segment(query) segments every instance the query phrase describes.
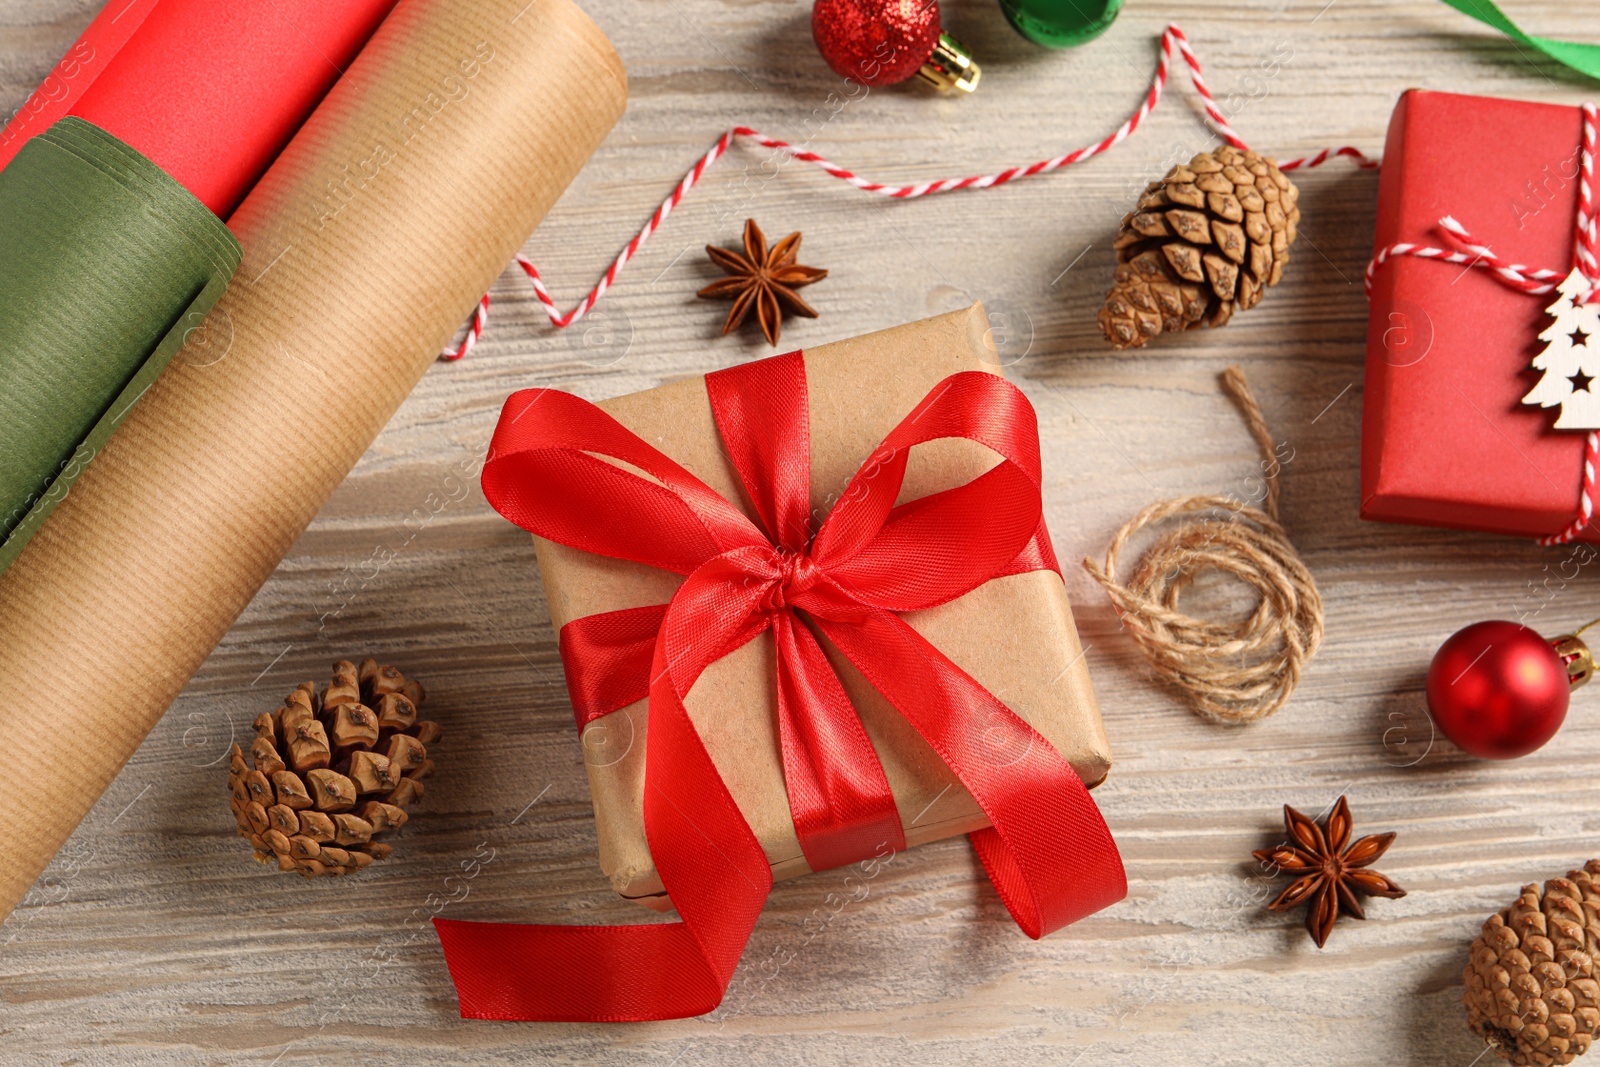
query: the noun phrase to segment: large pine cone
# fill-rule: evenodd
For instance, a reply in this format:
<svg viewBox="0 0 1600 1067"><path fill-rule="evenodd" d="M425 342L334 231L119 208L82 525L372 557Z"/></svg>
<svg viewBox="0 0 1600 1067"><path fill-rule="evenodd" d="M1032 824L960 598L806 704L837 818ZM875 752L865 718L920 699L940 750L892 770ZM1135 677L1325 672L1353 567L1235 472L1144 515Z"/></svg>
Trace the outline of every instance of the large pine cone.
<svg viewBox="0 0 1600 1067"><path fill-rule="evenodd" d="M1269 157L1227 146L1199 154L1147 187L1134 212L1124 216L1115 246L1119 263L1112 288L1097 318L1105 335L1117 349L1140 347L1161 332L1225 324L1236 310L1246 310L1260 301L1264 289L1277 283L1287 262L1299 218L1297 189Z"/></svg>
<svg viewBox="0 0 1600 1067"><path fill-rule="evenodd" d="M1595 958L1600 946L1600 860L1590 860L1582 870L1545 882L1542 897L1537 885L1524 886L1517 903L1489 918L1473 943L1464 976L1464 1000L1470 1027L1511 1064L1545 1067L1568 1064L1588 1049L1600 1025L1600 968Z"/></svg>
<svg viewBox="0 0 1600 1067"><path fill-rule="evenodd" d="M417 720L417 707L425 697L421 684L368 657L359 667L346 659L334 664L332 682L319 694L309 681L288 694L283 707L257 717L249 767L238 744L231 751L229 786L239 833L251 841L258 862L276 861L280 869L310 876L345 874L391 854L393 846L374 838L407 822L406 807L424 794L421 781L435 766L425 751L442 733L436 723Z"/></svg>

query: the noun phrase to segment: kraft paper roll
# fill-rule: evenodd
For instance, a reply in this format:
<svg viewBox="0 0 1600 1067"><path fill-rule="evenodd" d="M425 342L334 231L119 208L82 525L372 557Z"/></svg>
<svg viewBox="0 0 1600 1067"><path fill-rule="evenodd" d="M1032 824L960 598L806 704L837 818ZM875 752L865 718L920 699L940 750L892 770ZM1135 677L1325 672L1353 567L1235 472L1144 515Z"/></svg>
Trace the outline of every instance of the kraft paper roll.
<svg viewBox="0 0 1600 1067"><path fill-rule="evenodd" d="M0 471L0 571L12 561L182 343L184 334L202 321L238 265L241 248L231 233L205 206L143 156L98 128L69 116L30 141L0 175Z"/></svg>
<svg viewBox="0 0 1600 1067"><path fill-rule="evenodd" d="M621 64L601 32L568 0L403 0L230 220L246 252L237 278L209 316L206 343L190 340L0 582L0 692L48 694L46 699L0 701L0 915L11 910L365 449L621 114L627 93Z"/></svg>

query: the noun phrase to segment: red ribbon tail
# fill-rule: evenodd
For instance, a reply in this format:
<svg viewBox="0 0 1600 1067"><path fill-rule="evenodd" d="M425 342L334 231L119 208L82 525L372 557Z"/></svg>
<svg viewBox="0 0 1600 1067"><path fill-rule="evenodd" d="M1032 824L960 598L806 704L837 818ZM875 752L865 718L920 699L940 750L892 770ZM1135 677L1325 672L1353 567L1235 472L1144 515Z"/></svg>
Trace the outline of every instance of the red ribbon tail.
<svg viewBox="0 0 1600 1067"><path fill-rule="evenodd" d="M849 624L819 620L824 632L934 748L989 817L991 828L970 836L1003 902L1027 936L1038 938L1123 899L1127 890L1121 858L1094 800L1073 768L1047 741L898 616L881 610Z"/></svg>
<svg viewBox="0 0 1600 1067"><path fill-rule="evenodd" d="M797 838L813 872L846 865L889 850L898 852L906 847L897 805L879 760L853 706L812 632L789 611L773 618L777 657L777 706L785 785Z"/></svg>
<svg viewBox="0 0 1600 1067"><path fill-rule="evenodd" d="M618 1022L690 1017L715 1010L725 990L690 931L681 923L619 927L484 923L436 918L434 922L458 993L462 1018L559 1021Z"/></svg>
<svg viewBox="0 0 1600 1067"><path fill-rule="evenodd" d="M664 886L683 921L625 926L582 926L502 924L435 919L464 1017L564 1021L637 1021L688 1017L712 1011L721 1000L772 885L770 862L739 810L703 744L677 693L661 641L652 668L644 804L646 837Z"/></svg>

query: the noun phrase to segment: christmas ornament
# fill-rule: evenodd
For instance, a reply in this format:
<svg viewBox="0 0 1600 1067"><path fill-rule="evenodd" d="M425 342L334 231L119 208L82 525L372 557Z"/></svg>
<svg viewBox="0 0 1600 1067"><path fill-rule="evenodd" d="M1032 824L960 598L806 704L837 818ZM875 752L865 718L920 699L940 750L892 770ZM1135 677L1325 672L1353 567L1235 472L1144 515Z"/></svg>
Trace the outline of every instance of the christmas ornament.
<svg viewBox="0 0 1600 1067"><path fill-rule="evenodd" d="M1160 333L1225 324L1236 310L1246 310L1259 302L1266 288L1277 284L1288 261L1299 218L1297 189L1271 158L1226 144L1212 152L1202 152L1147 187L1135 210L1124 217L1114 245L1119 263L1112 286L1098 317L1103 332L1117 350L1140 347Z"/></svg>
<svg viewBox="0 0 1600 1067"><path fill-rule="evenodd" d="M1594 658L1579 636L1588 626L1548 641L1531 629L1509 621L1487 621L1470 625L1452 635L1437 651L1427 672L1426 689L1429 712L1441 732L1461 749L1481 758L1508 759L1523 756L1543 746L1559 730L1567 711L1570 692L1587 682L1594 672Z"/></svg>
<svg viewBox="0 0 1600 1067"><path fill-rule="evenodd" d="M816 0L812 14L812 31L817 47L832 70L847 79L874 87L893 85L917 75L940 90L958 89L969 93L977 87L982 72L960 44L941 31L939 8L935 0Z"/></svg>
<svg viewBox="0 0 1600 1067"><path fill-rule="evenodd" d="M1357 894L1399 899L1407 893L1388 877L1370 869L1370 865L1382 856L1397 835L1393 832L1365 836L1350 844L1352 821L1345 796L1341 795L1322 826L1286 804L1284 808L1285 826L1293 842L1252 852L1257 861L1275 872L1291 873L1294 879L1267 907L1278 912L1307 903L1306 927L1316 946L1323 947L1341 912L1359 920L1366 917Z"/></svg>
<svg viewBox="0 0 1600 1067"><path fill-rule="evenodd" d="M424 794L421 781L435 766L425 751L442 733L435 722L417 721L417 706L424 698L422 685L368 657L359 667L345 659L334 664L332 681L319 695L310 681L291 691L282 707L257 717L249 767L238 744L231 751L229 787L239 833L251 841L258 862L275 860L282 871L298 871L307 877L345 874L391 854L393 846L374 838L407 822L406 807Z"/></svg>
<svg viewBox="0 0 1600 1067"><path fill-rule="evenodd" d="M1463 1001L1470 1026L1500 1057L1520 1067L1566 1065L1588 1050L1600 1025L1600 980L1595 959L1600 953L1600 860L1590 860L1582 869L1545 882L1542 894L1538 885L1525 885L1517 901L1489 918L1472 944L1463 977Z"/></svg>
<svg viewBox="0 0 1600 1067"><path fill-rule="evenodd" d="M1001 9L1012 26L1026 39L1047 47L1062 48L1083 44L1098 36L1110 27L1123 6L1123 0L1000 0Z"/></svg>
<svg viewBox="0 0 1600 1067"><path fill-rule="evenodd" d="M738 327L753 307L767 342L776 347L781 333L781 320L784 310L813 319L819 314L794 291L825 278L827 270L797 264L796 260L802 237L800 232L792 233L768 249L763 232L753 220L746 220L743 236L743 253L706 245L707 256L730 275L699 290L697 296L709 299L732 299L734 303L724 323L723 336Z"/></svg>
<svg viewBox="0 0 1600 1067"><path fill-rule="evenodd" d="M1544 373L1535 387L1522 399L1522 403L1547 408L1559 405L1560 413L1553 425L1555 429L1600 430L1600 389L1593 384L1600 375L1600 304L1586 302L1593 286L1581 268L1575 267L1557 288L1560 298L1546 309L1555 321L1538 335L1547 345L1532 361L1532 367Z"/></svg>
<svg viewBox="0 0 1600 1067"><path fill-rule="evenodd" d="M787 157L812 164L861 191L895 199L908 199L965 189L992 189L1019 179L1050 173L1102 154L1128 139L1160 102L1172 62L1179 55L1189 69L1192 84L1200 97L1210 123L1233 148L1247 148L1228 123L1204 82L1200 64L1179 26L1169 24L1161 36L1161 55L1148 91L1136 110L1118 128L1100 140L1050 158L988 174L924 181L908 185L893 185L866 179L806 148L768 136L746 125L737 125L726 131L687 172L636 234L623 247L590 291L573 307L563 312L555 303L533 262L519 253L512 262L526 274L553 327L562 330L581 320L616 282L621 272L718 159L728 152L735 140L743 139ZM1281 172L1319 166L1335 158L1349 158L1365 169L1379 165L1352 146L1325 149L1278 165ZM491 303L486 293L475 308L460 341L439 355L442 360L459 360L481 339Z"/></svg>
<svg viewBox="0 0 1600 1067"><path fill-rule="evenodd" d="M1107 550L1104 571L1086 558L1082 565L1107 591L1120 618L1157 673L1185 695L1194 711L1217 722L1241 723L1271 715L1288 700L1323 637L1322 603L1315 582L1279 520L1279 475L1285 459L1275 445L1239 367L1233 365L1221 375L1222 386L1240 410L1260 451L1265 511L1232 496L1198 495L1151 504L1121 527ZM1197 618L1181 611L1180 598L1199 573L1213 569L1251 586L1260 604L1248 616L1228 619ZM1117 558L1127 542L1145 527L1173 518L1184 520L1157 538L1147 549L1126 586L1116 579Z"/></svg>

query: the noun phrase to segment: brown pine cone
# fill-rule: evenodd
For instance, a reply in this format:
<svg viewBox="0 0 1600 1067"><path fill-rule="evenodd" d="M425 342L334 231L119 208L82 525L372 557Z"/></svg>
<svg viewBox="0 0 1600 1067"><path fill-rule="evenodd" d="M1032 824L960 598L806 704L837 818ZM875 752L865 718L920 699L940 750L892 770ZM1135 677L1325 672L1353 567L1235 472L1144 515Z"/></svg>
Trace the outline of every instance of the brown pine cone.
<svg viewBox="0 0 1600 1067"><path fill-rule="evenodd" d="M1299 218L1297 190L1271 158L1226 146L1200 154L1148 186L1135 211L1125 216L1114 244L1119 264L1098 320L1107 339L1119 350L1142 346L1159 333L1227 323L1234 312L1258 304L1265 288L1276 285L1288 260Z"/></svg>
<svg viewBox="0 0 1600 1067"><path fill-rule="evenodd" d="M250 839L258 862L276 861L280 869L310 876L344 874L390 855L393 846L375 838L406 823L408 806L424 794L422 780L435 766L425 749L440 737L438 723L417 720L417 707L424 699L423 686L369 657L358 666L345 659L334 664L332 682L319 694L309 681L290 692L282 707L257 717L249 767L237 743L231 751L229 789L240 835Z"/></svg>
<svg viewBox="0 0 1600 1067"><path fill-rule="evenodd" d="M1517 902L1488 919L1473 944L1464 973L1464 999L1470 1028L1513 1065L1567 1065L1588 1049L1600 1025L1600 968L1595 957L1600 948L1600 860L1590 860L1582 870L1545 882L1542 895L1537 885L1526 885Z"/></svg>

